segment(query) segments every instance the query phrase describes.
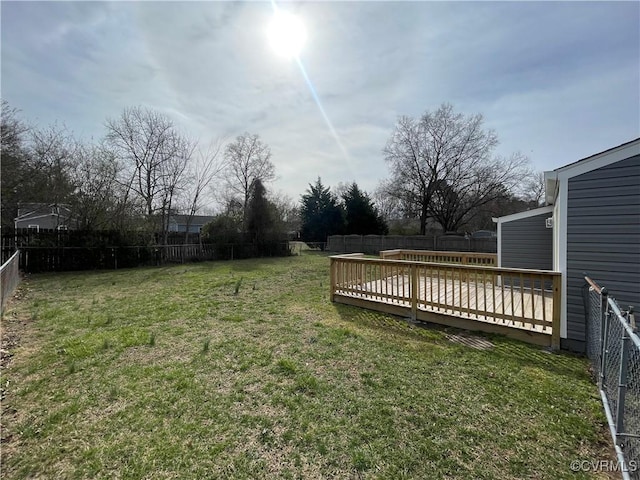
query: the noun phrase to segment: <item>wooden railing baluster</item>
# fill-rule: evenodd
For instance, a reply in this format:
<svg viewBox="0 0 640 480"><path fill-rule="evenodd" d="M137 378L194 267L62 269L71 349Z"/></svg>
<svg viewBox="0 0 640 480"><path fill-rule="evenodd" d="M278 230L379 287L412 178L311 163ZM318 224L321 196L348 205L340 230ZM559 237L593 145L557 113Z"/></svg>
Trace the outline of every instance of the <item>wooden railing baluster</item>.
<svg viewBox="0 0 640 480"><path fill-rule="evenodd" d="M404 309L413 319L430 318L426 313L431 312L472 321L488 323L549 335L549 345L558 348L560 335L560 298L561 275L557 272L501 268L486 265L476 258L449 255L449 258L467 262L467 265L391 259L387 253L381 259L365 258L360 254L331 256L330 277L330 300L345 303L348 298L360 300L359 306L387 311L382 305L394 305L396 315ZM426 258L412 253L404 258ZM545 285L551 285L551 291Z"/></svg>

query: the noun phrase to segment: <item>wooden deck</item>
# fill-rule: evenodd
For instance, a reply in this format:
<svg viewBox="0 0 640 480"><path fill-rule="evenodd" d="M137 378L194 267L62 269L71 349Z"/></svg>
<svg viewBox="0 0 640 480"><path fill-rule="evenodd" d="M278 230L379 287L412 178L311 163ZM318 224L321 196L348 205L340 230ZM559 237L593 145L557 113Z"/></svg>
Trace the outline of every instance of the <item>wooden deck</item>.
<svg viewBox="0 0 640 480"><path fill-rule="evenodd" d="M352 255L332 257L332 297L333 301L432 322L466 329L500 333L536 344L556 347L559 343L559 274L555 272L510 269L482 266L442 264L406 261L369 259Z"/></svg>
<svg viewBox="0 0 640 480"><path fill-rule="evenodd" d="M495 296L493 286L485 282L458 282L449 278L445 280L438 277L419 278L418 309L459 316L465 318L543 333L551 335L551 320L553 313L553 296L551 291L527 288L523 289L501 286L500 291L506 294ZM391 278L340 289L344 295L400 306L411 307L411 287L409 275L404 275L397 278ZM544 318L539 320L533 315L539 311Z"/></svg>

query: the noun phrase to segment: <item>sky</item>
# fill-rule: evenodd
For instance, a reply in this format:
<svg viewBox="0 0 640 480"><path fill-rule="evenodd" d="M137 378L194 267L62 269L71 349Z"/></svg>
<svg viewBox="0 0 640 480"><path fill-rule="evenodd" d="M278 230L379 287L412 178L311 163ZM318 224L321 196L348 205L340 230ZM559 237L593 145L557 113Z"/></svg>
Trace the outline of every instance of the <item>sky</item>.
<svg viewBox="0 0 640 480"><path fill-rule="evenodd" d="M369 193L391 173L382 152L400 115L417 117L448 102L463 115L483 114L486 128L494 129L501 140L495 154L506 156L518 151L528 156L534 170L550 170L640 137L640 2L373 2L280 2L278 8L297 14L307 28L307 40L298 61L275 55L267 39L267 27L274 13L271 2L34 2L1 1L1 96L30 123L43 127L58 121L83 140L104 137L106 118L117 118L124 108L139 105L157 110L172 119L181 131L205 145L217 139L231 140L245 132L256 134L270 146L277 176L270 188L296 200L319 175L326 186L354 181Z"/></svg>

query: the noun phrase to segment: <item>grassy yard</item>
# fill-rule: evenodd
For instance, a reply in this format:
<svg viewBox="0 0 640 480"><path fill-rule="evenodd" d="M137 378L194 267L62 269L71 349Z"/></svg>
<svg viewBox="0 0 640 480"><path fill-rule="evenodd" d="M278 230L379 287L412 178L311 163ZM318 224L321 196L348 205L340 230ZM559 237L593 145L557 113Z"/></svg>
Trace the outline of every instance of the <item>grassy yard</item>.
<svg viewBox="0 0 640 480"><path fill-rule="evenodd" d="M569 468L571 460L611 459L604 415L585 360L562 354L557 355L502 337L486 337L494 346L482 351L450 341L447 332L414 326L388 316L328 302L328 258L315 253L296 257L211 263L117 271L34 275L22 284L21 299L11 304L2 321L5 337L19 340L3 376L2 477L7 479L28 478L243 478L501 478L607 478L593 473L574 473Z"/></svg>

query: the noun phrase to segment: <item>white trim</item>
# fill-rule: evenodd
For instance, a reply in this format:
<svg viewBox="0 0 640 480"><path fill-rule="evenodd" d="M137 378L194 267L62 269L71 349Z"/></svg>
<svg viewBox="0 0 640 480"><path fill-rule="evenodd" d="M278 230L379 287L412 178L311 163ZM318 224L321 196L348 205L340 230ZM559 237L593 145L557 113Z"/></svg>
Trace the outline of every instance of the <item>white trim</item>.
<svg viewBox="0 0 640 480"><path fill-rule="evenodd" d="M553 211L553 206L545 206L534 209L509 215L501 217L493 217L492 221L497 224L497 255L498 267L502 267L502 224L527 218L552 213Z"/></svg>
<svg viewBox="0 0 640 480"><path fill-rule="evenodd" d="M491 219L497 222L497 262L498 262L497 266L500 268L502 265L502 252L501 254L502 246L502 223L499 218L497 219Z"/></svg>
<svg viewBox="0 0 640 480"><path fill-rule="evenodd" d="M60 214L54 213L47 213L49 214L44 214L36 216L28 217L17 217L13 220L16 222L23 222L25 221L48 217L60 217Z"/></svg>
<svg viewBox="0 0 640 480"><path fill-rule="evenodd" d="M561 338L567 338L567 235L568 187L568 178L560 178L558 184L558 194L555 199L554 218L554 270L561 273Z"/></svg>
<svg viewBox="0 0 640 480"><path fill-rule="evenodd" d="M576 162L556 169L559 178L570 178L595 170L640 154L640 137L639 139L604 152L599 153Z"/></svg>
<svg viewBox="0 0 640 480"><path fill-rule="evenodd" d="M39 230L40 226L36 224L31 224L26 227L30 230L33 229L37 231L35 232L39 232Z"/></svg>
<svg viewBox="0 0 640 480"><path fill-rule="evenodd" d="M554 216L554 270L561 273L561 286L562 290L561 301L561 338L567 338L568 321L567 310L567 256L568 244L567 233L568 211L568 185L571 178L614 164L640 154L640 139L630 143L596 155L558 169L553 172L545 172L545 179L553 181L554 191L551 196L547 193L547 201L551 200L555 205L553 218Z"/></svg>
<svg viewBox="0 0 640 480"><path fill-rule="evenodd" d="M545 186L545 199L548 204L553 204L557 199L560 192L560 184L561 180L570 178L602 168L615 163L640 154L640 138L631 142L577 161L554 170L544 172Z"/></svg>
<svg viewBox="0 0 640 480"><path fill-rule="evenodd" d="M541 215L547 213L551 213L553 210L553 206L545 206L534 209L505 216L494 218L491 219L499 226L501 223L505 223L535 216Z"/></svg>
<svg viewBox="0 0 640 480"><path fill-rule="evenodd" d="M564 208L564 218L566 218L566 198L559 197L555 205L549 205L535 209L506 216L491 219L497 224L498 243L497 247L498 253L498 267L502 267L502 256L501 252L502 244L502 224L531 217L551 214L553 220L552 245L553 263L552 267L554 271L562 273L561 280L561 338L567 338L566 291L566 221L562 223L562 208ZM560 181L568 183L567 179Z"/></svg>
<svg viewBox="0 0 640 480"><path fill-rule="evenodd" d="M501 224L507 222L552 212L553 222L553 270L561 273L561 338L567 339L567 232L568 210L568 187L569 179L613 164L635 156L640 155L640 138L551 171L544 172L545 186L545 196L548 206L507 216L491 219L498 225L498 265L501 266Z"/></svg>

